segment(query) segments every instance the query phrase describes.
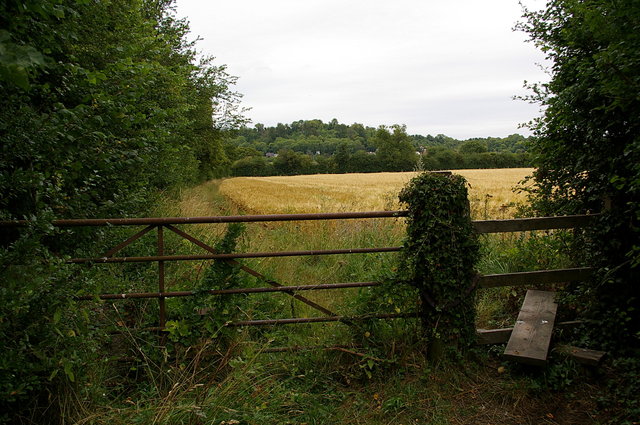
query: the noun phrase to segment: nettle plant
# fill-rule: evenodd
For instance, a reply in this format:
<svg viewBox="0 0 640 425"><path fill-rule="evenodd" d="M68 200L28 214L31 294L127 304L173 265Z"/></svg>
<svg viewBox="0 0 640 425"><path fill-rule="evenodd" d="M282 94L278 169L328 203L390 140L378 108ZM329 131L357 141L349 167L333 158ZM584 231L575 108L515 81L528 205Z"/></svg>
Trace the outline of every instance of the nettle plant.
<svg viewBox="0 0 640 425"><path fill-rule="evenodd" d="M436 351L443 346L464 348L473 343L475 336L475 296L477 281L475 265L479 257L479 242L471 222L466 180L462 176L425 173L413 178L400 194L400 201L406 205L408 210L407 233L402 252L398 276L400 282L416 287L419 291L422 306L421 318L432 348Z"/></svg>

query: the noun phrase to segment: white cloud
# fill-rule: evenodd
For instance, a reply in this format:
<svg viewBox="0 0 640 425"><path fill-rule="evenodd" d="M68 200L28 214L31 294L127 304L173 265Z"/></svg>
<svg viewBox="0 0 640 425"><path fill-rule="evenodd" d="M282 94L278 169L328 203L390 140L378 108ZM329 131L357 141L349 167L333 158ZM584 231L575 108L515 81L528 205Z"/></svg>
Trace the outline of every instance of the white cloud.
<svg viewBox="0 0 640 425"><path fill-rule="evenodd" d="M510 99L522 93L523 80L538 81L546 77L535 64L544 58L532 45L524 42L526 35L511 31L521 14L518 2L509 0L453 0L446 2L407 0L382 1L290 0L215 2L200 0L177 0L178 14L189 18L193 34L203 38L198 50L216 57L216 62L227 64L231 74L239 77L237 88L244 96L244 105L252 108L248 115L253 121L271 125L302 119L337 119L344 123L359 122L368 125L405 123L410 133L433 134L443 133L456 138L491 135L504 136L518 131L518 124L529 120L538 114L538 107Z"/></svg>

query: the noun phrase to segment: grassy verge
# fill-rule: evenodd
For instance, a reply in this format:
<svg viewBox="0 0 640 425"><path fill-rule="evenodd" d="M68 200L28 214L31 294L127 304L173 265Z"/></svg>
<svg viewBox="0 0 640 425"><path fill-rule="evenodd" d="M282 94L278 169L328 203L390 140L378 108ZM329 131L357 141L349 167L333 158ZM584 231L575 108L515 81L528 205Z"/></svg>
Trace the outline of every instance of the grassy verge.
<svg viewBox="0 0 640 425"><path fill-rule="evenodd" d="M189 423L200 424L427 424L559 424L600 423L595 415L597 388L587 383L582 385L578 393L550 392L542 389L536 372L502 369L500 363L483 354L480 360L431 365L417 351L412 355L374 368L371 378L361 372L369 360L359 361L355 351L346 352L337 350L282 354L261 354L259 349L240 352L228 359L221 371L221 364L190 369L190 365L173 374L174 383L169 391L148 391L124 398L98 410L86 418L87 423L105 424L146 423L177 424Z"/></svg>

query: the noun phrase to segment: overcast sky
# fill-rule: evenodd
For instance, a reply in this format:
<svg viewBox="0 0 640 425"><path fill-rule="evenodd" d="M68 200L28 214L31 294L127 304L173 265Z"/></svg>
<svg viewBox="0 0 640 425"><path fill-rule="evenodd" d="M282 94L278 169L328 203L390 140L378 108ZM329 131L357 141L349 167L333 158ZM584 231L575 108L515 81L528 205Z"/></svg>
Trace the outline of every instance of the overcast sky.
<svg viewBox="0 0 640 425"><path fill-rule="evenodd" d="M522 14L517 0L237 0L223 1L201 0L177 0L178 16L188 18L193 36L200 35L199 52L216 57L215 64L226 64L230 74L239 77L236 90L244 95L243 105L252 109L246 114L254 123L262 123L268 126L304 119L337 120L346 124L357 122L368 126L406 124L409 134L442 134L461 139L490 136L503 137L516 132L529 134L518 125L539 115L539 107L511 98L525 92L522 83L546 80L548 76L537 66L543 62L543 55L530 43L525 43L526 35L511 30ZM545 5L541 0L524 0L525 4L533 8Z"/></svg>

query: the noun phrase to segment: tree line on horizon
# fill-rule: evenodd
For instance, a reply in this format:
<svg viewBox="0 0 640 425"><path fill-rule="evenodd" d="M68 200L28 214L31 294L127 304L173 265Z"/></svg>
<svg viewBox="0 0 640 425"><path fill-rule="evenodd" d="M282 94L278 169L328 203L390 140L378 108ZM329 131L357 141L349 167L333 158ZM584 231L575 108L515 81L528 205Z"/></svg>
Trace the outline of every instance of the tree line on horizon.
<svg viewBox="0 0 640 425"><path fill-rule="evenodd" d="M328 173L381 172L481 168L506 168L529 167L531 163L528 151L530 138L515 133L503 138L491 137L460 140L441 134L435 136L409 135L404 125L381 126L375 128L356 123L349 125L339 123L337 119L326 122L316 119L295 121L290 124L278 124L269 128L260 123L252 127L242 126L225 143L225 152L231 162L230 174L234 176L260 176Z"/></svg>

